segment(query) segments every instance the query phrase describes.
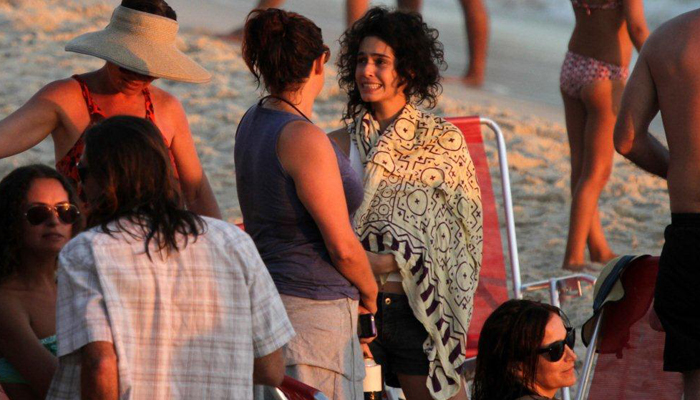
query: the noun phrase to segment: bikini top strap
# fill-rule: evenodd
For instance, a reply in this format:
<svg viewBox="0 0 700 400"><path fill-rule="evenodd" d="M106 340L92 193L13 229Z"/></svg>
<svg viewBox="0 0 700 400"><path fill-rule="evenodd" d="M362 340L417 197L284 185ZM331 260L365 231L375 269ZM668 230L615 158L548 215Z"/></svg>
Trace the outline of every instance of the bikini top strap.
<svg viewBox="0 0 700 400"><path fill-rule="evenodd" d="M71 76L80 84L82 94L87 106L88 112L90 116L91 121L94 122L105 117L99 106L93 100L88 87L86 83L78 74Z"/></svg>
<svg viewBox="0 0 700 400"><path fill-rule="evenodd" d="M155 124L155 114L153 102L152 102L150 94L150 91L147 87L143 89L142 94L144 95L145 103L146 114L145 118Z"/></svg>

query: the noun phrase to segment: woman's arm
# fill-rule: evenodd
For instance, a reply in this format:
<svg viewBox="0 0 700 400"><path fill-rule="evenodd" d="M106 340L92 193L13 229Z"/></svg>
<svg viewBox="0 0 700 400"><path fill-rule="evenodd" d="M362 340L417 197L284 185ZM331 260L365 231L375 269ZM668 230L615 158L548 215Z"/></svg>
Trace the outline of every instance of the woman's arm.
<svg viewBox="0 0 700 400"><path fill-rule="evenodd" d="M37 398L45 398L58 363L57 359L39 342L30 325L29 317L19 302L11 296L3 295L0 299L1 303L0 312L0 353L29 383L29 387Z"/></svg>
<svg viewBox="0 0 700 400"><path fill-rule="evenodd" d="M167 95L167 103L165 110L170 114L166 117L174 120L175 132L170 147L174 157L183 193L188 210L198 214L220 219L222 218L219 207L206 175L200 163L184 109L179 101L173 96Z"/></svg>
<svg viewBox="0 0 700 400"><path fill-rule="evenodd" d="M43 88L21 107L5 118L0 121L0 159L26 151L39 143L58 127L60 122L58 100L65 88L60 82L53 82Z"/></svg>
<svg viewBox="0 0 700 400"><path fill-rule="evenodd" d="M376 300L378 289L366 255L351 226L336 155L326 134L315 126L304 121L295 121L287 125L280 136L277 146L281 164L294 181L299 198L314 219L320 230L334 266L344 276L360 291L362 305L372 312L376 312Z"/></svg>
<svg viewBox="0 0 700 400"><path fill-rule="evenodd" d="M647 25L644 13L644 9L643 0L623 0L623 8L629 36L638 52L640 51L644 43L649 35L649 31Z"/></svg>

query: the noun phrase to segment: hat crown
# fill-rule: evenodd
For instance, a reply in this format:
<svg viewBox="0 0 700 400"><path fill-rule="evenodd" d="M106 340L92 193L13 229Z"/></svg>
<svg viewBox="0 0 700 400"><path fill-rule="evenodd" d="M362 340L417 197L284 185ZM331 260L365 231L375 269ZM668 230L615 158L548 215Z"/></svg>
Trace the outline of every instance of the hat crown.
<svg viewBox="0 0 700 400"><path fill-rule="evenodd" d="M135 10L122 6L118 6L113 13L110 22L105 30L108 32L113 31L133 35L148 41L163 43L175 43L179 26L178 22L169 18L140 11Z"/></svg>

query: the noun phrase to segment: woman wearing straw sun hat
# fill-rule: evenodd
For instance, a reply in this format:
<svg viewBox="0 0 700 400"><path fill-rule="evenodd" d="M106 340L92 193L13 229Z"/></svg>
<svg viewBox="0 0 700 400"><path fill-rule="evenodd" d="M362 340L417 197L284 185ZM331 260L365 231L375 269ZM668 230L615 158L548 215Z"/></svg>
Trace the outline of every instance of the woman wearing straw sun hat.
<svg viewBox="0 0 700 400"><path fill-rule="evenodd" d="M194 83L209 82L210 73L177 49L175 44L178 27L175 13L164 0L123 0L120 6L116 8L107 27L101 31L86 33L70 41L66 46L67 51L93 56L105 60L105 65L98 70L49 83L19 109L0 121L0 159L28 150L51 133L54 143L57 170L77 184L81 181L76 165L84 149L83 134L88 127L107 117L115 115L131 115L145 118L154 123L161 131L182 189L187 208L199 214L220 218L220 212L209 183L199 161L183 107L176 97L150 84L158 78Z"/></svg>

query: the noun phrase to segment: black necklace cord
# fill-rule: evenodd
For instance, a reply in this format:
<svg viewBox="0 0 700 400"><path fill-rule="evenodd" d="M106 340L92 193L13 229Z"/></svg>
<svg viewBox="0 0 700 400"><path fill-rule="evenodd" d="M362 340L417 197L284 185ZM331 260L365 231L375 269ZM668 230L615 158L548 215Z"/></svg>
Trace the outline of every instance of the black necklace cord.
<svg viewBox="0 0 700 400"><path fill-rule="evenodd" d="M313 122L300 110L292 103L286 99L283 98L275 95L268 95L264 97L259 101L259 105L262 105L263 102L268 99L272 98L285 103L292 107L293 109L309 122L313 124Z"/></svg>

